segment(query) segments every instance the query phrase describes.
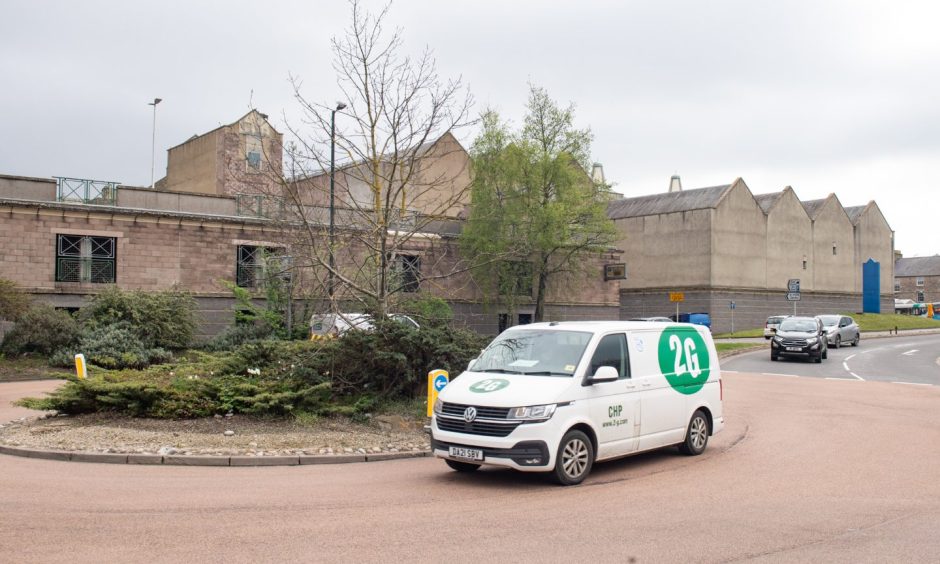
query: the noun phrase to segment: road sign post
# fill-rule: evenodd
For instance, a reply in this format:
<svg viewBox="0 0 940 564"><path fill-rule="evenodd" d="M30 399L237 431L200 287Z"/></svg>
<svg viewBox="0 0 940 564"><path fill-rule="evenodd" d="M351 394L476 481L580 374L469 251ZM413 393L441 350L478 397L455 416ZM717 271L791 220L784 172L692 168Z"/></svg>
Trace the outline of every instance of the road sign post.
<svg viewBox="0 0 940 564"><path fill-rule="evenodd" d="M439 392L446 386L449 381L449 373L445 370L435 370L428 373L428 389L427 412L427 416L430 417L433 415L433 406L437 399Z"/></svg>
<svg viewBox="0 0 940 564"><path fill-rule="evenodd" d="M731 332L733 335L734 331L734 311L736 307L735 301L731 300L729 305L731 312Z"/></svg>
<svg viewBox="0 0 940 564"><path fill-rule="evenodd" d="M679 303L684 301L684 292L670 292L669 295L670 301L676 303L676 316L675 321L679 323Z"/></svg>
<svg viewBox="0 0 940 564"><path fill-rule="evenodd" d="M787 300L793 302L793 315L796 315L796 302L800 301L801 297L800 288L800 279L789 279L787 285Z"/></svg>

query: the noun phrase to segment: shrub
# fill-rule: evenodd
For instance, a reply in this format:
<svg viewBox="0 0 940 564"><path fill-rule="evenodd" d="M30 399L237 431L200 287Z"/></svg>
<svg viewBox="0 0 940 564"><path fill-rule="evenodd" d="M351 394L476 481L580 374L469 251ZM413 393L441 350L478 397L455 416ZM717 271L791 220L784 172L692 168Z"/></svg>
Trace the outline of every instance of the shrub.
<svg viewBox="0 0 940 564"><path fill-rule="evenodd" d="M4 335L2 347L3 351L8 354L15 354L33 352L45 355L49 355L58 350L75 344L79 336L79 327L75 320L65 311L56 310L47 304L35 303L24 313L20 316L13 328Z"/></svg>
<svg viewBox="0 0 940 564"><path fill-rule="evenodd" d="M274 333L273 329L270 325L257 323L245 323L235 325L228 327L222 332L203 344L201 348L208 351L216 351L231 350L243 344L268 339L272 337Z"/></svg>
<svg viewBox="0 0 940 564"><path fill-rule="evenodd" d="M75 354L81 352L89 363L108 369L143 368L153 364L167 362L173 358L172 353L159 347L147 348L139 338L129 323L121 322L108 325L85 328L78 343L61 348L48 359L52 366L71 366Z"/></svg>
<svg viewBox="0 0 940 564"><path fill-rule="evenodd" d="M30 308L30 300L29 296L21 291L14 282L4 279L0 279L0 319L15 321Z"/></svg>
<svg viewBox="0 0 940 564"><path fill-rule="evenodd" d="M192 340L196 327L195 301L188 294L172 290L151 293L140 291L124 291L114 286L95 296L87 306L80 310L80 319L92 327L104 327L124 322L128 324L128 328L146 348L182 349L188 347Z"/></svg>
<svg viewBox="0 0 940 564"><path fill-rule="evenodd" d="M424 296L422 297L403 301L400 305L402 312L406 313L418 321L421 326L427 326L438 327L449 325L453 319L453 311L450 305L444 300L437 297Z"/></svg>

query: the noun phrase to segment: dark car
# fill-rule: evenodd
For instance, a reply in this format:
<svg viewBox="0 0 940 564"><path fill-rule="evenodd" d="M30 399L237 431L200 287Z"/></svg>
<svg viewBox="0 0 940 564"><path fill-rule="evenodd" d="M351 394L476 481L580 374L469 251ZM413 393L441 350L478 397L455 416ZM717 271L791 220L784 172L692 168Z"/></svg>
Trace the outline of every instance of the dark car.
<svg viewBox="0 0 940 564"><path fill-rule="evenodd" d="M771 361L777 361L780 356L805 356L810 360L819 363L828 357L828 341L826 332L820 320L813 317L786 317L780 324L774 336L771 340Z"/></svg>

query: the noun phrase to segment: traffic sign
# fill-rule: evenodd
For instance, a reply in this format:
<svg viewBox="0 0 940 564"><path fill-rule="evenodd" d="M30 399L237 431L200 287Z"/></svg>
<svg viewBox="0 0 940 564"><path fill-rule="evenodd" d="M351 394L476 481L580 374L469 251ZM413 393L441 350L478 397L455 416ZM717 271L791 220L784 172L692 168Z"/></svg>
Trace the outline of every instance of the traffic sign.
<svg viewBox="0 0 940 564"><path fill-rule="evenodd" d="M434 370L428 373L428 388L427 411L427 416L431 417L433 413L433 406L437 399L438 393L446 386L449 381L449 373L445 370Z"/></svg>
<svg viewBox="0 0 940 564"><path fill-rule="evenodd" d="M730 301L730 306L729 306L732 310L736 308L736 305L734 300Z"/></svg>
<svg viewBox="0 0 940 564"><path fill-rule="evenodd" d="M800 279L789 279L787 284L787 288L789 293L800 293Z"/></svg>
<svg viewBox="0 0 940 564"><path fill-rule="evenodd" d="M684 301L684 293L682 292L671 292L670 291L669 296L671 302L680 302Z"/></svg>
<svg viewBox="0 0 940 564"><path fill-rule="evenodd" d="M437 392L439 392L445 387L448 382L447 376L443 374L439 374L434 380L434 387Z"/></svg>
<svg viewBox="0 0 940 564"><path fill-rule="evenodd" d="M790 301L800 301L801 297L800 292L796 291L798 292L788 292L787 295L787 300Z"/></svg>

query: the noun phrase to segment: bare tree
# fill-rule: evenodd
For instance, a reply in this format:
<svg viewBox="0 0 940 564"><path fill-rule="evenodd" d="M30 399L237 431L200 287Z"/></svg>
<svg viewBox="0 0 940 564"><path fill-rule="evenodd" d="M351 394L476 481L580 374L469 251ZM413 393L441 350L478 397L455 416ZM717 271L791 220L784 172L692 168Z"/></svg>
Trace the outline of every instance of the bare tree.
<svg viewBox="0 0 940 564"><path fill-rule="evenodd" d="M330 302L357 300L381 314L387 313L391 297L403 290L414 290L417 267L421 281L427 285L467 269L451 240L459 231L459 217L469 202L469 159L452 132L468 124L472 99L460 79L446 80L439 78L433 56L427 49L415 59L404 55L400 29L388 34L383 26L389 7L374 15L363 10L358 0L351 0L352 24L344 34L332 40L333 65L343 99L335 105L315 102L304 94L302 81L291 76L296 99L305 114L300 123L287 123L288 132L295 141L285 149L285 171L277 184L288 211L283 218L289 223L295 264L314 273L319 288L336 286ZM337 156L333 187L330 173L334 148Z"/></svg>

